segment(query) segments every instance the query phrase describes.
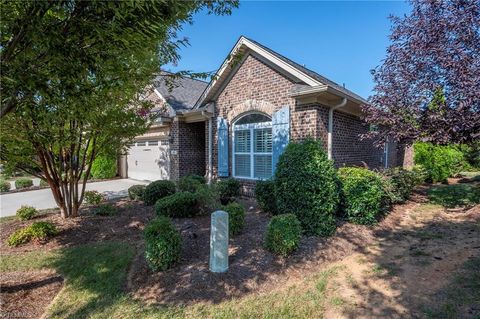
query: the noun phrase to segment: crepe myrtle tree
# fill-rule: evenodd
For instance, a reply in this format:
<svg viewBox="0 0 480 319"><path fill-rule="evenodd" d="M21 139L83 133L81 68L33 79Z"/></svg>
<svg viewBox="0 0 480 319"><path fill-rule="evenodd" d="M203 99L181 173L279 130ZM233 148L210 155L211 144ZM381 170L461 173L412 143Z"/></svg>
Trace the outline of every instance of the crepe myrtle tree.
<svg viewBox="0 0 480 319"><path fill-rule="evenodd" d="M215 14L229 14L237 5L237 1L73 1L0 1L0 36L1 81L0 158L3 164L28 172L47 181L63 217L76 217L82 201L86 183L93 162L97 155L122 152L134 137L146 131L151 119L151 103L144 99L153 78L159 74L173 79L177 74L159 72L161 65L178 61L178 47L188 44L185 39L179 39L176 35L184 23L190 23L192 15L200 10Z"/></svg>
<svg viewBox="0 0 480 319"><path fill-rule="evenodd" d="M480 1L452 0L411 0L412 11L409 16L391 18L393 25L390 38L392 42L388 48L386 58L381 65L372 71L375 84L374 93L369 99L369 104L363 106L366 122L383 129L370 132L363 137L376 137L380 145L388 140L409 144L417 140L431 142L435 144L470 143L480 138Z"/></svg>

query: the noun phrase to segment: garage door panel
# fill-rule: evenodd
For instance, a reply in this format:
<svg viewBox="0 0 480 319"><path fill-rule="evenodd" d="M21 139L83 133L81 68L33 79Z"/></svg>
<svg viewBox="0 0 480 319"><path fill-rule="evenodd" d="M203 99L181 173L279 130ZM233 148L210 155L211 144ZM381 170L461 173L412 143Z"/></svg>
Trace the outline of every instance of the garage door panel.
<svg viewBox="0 0 480 319"><path fill-rule="evenodd" d="M169 144L164 141L157 141L138 142L130 147L128 157L127 155L128 174L129 178L141 180L148 180L150 181L162 179L169 179L170 173Z"/></svg>

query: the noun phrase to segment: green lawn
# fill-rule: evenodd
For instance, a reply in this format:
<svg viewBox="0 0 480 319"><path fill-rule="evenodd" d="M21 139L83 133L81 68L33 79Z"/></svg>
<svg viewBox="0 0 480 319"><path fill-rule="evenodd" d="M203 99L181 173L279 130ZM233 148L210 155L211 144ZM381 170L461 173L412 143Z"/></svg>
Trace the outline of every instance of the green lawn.
<svg viewBox="0 0 480 319"><path fill-rule="evenodd" d="M258 317L267 318L322 318L326 302L331 302L326 295L326 289L329 279L337 272L334 268L321 272L305 281L300 287L294 286L278 292L260 296L254 294L248 297L225 302L215 305L206 305L161 307L147 306L133 300L123 291L127 270L134 254L133 248L126 243L113 242L81 246L49 252L32 252L21 255L4 256L0 264L0 271L17 271L48 268L56 269L65 279L65 286L55 300L48 312L49 317L58 318L140 318L254 318Z"/></svg>
<svg viewBox="0 0 480 319"><path fill-rule="evenodd" d="M472 184L454 184L452 185L445 185L433 187L428 191L428 197L431 203L438 204L443 206L447 208L452 208L462 206L472 206L480 202L480 186Z"/></svg>

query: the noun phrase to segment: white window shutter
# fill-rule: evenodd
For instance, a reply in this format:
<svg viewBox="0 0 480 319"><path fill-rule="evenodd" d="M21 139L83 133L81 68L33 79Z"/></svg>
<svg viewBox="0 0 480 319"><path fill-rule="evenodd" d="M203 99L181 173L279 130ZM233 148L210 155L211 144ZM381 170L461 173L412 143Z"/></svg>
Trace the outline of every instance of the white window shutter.
<svg viewBox="0 0 480 319"><path fill-rule="evenodd" d="M289 121L290 117L289 111L289 107L285 106L273 114L272 121L272 169L275 170L280 156L284 151L289 141Z"/></svg>

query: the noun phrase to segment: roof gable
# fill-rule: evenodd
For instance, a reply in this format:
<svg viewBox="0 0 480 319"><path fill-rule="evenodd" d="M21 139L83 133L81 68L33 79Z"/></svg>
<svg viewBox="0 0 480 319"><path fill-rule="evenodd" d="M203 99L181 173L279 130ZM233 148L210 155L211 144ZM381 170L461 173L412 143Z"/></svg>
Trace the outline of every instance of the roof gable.
<svg viewBox="0 0 480 319"><path fill-rule="evenodd" d="M235 72L237 67L242 63L244 58L249 54L253 54L262 59L277 70L292 78L298 83L306 87L310 87L329 86L346 96L351 97L357 102L363 103L366 102L363 98L321 75L313 71L302 66L295 62L251 39L241 36L221 66L194 106L197 108L214 100L218 92L224 86L224 82L229 80L230 73Z"/></svg>

